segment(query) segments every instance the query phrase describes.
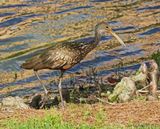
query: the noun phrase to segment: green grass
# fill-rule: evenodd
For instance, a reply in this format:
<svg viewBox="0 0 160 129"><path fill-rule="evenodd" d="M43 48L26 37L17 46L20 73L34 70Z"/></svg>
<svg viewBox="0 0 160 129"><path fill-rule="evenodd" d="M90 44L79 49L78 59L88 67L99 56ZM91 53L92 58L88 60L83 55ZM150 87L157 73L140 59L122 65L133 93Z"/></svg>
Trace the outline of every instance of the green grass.
<svg viewBox="0 0 160 129"><path fill-rule="evenodd" d="M91 126L83 123L79 125L74 125L70 123L64 122L62 120L60 117L60 116L47 115L47 116L44 117L46 118L36 118L30 119L25 122L19 122L15 120L10 120L4 123L4 129L8 128L9 129L76 129L74 128L79 129L94 129L98 128L95 126Z"/></svg>
<svg viewBox="0 0 160 129"><path fill-rule="evenodd" d="M127 125L123 125L117 124L119 125L113 124L103 124L103 120L104 116L103 115L103 111L101 111L96 114L96 121L93 125L89 125L83 122L77 125L77 124L65 122L62 120L61 116L57 114L53 115L48 114L43 118L31 118L26 121L22 122L17 120L8 120L3 122L3 125L0 129L160 129L160 126L152 125L143 125L145 124L139 125L133 125L132 123ZM85 115L85 117L89 115L91 113L87 112L83 115ZM79 118L74 118L77 119Z"/></svg>

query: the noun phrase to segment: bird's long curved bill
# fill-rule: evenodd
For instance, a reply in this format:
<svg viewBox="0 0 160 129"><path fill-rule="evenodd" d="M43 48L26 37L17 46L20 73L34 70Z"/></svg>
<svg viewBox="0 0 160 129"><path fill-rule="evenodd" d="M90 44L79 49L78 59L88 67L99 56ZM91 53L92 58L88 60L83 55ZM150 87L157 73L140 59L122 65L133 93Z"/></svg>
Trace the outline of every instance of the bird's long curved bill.
<svg viewBox="0 0 160 129"><path fill-rule="evenodd" d="M124 42L122 40L115 32L111 31L111 33L120 43L122 45L125 47L126 46Z"/></svg>

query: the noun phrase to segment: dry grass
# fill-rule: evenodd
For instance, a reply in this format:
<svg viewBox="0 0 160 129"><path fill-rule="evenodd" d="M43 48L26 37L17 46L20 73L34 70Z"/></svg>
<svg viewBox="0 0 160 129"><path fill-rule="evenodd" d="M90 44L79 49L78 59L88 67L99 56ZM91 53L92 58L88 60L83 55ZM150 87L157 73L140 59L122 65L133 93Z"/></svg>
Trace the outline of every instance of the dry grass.
<svg viewBox="0 0 160 129"><path fill-rule="evenodd" d="M120 124L127 125L131 123L136 124L134 125L147 124L160 125L160 102L158 101L133 101L133 102L117 104L113 105L106 105L99 103L91 105L87 104L68 104L65 110L55 108L47 110L36 110L32 109L28 110L16 110L11 112L5 111L1 111L0 114L0 121L4 120L15 119L15 118L19 121L24 122L29 119L38 118L36 117L44 118L46 114L55 115L60 115L64 122L66 122L77 125L84 124L95 125L96 123L104 126L108 124L108 123L113 124Z"/></svg>

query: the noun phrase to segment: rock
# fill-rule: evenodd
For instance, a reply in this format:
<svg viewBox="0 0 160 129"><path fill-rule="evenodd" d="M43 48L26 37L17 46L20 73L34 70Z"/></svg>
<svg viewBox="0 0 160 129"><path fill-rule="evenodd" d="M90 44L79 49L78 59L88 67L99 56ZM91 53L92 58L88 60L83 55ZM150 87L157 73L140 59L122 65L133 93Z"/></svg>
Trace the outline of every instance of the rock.
<svg viewBox="0 0 160 129"><path fill-rule="evenodd" d="M49 96L39 94L35 94L32 98L29 104L30 107L32 108L39 109L46 108L50 108L51 107L59 104L58 97L57 96L53 96L52 98Z"/></svg>
<svg viewBox="0 0 160 129"><path fill-rule="evenodd" d="M144 63L142 63L139 69L136 73L136 75L131 76L131 79L135 82L141 82L145 84L146 80L147 80L147 76L148 72L147 65Z"/></svg>
<svg viewBox="0 0 160 129"><path fill-rule="evenodd" d="M21 109L29 109L29 106L28 105L24 103L23 99L18 96L14 97L10 96L9 97L3 98L1 104L2 102L2 108L9 107L7 108Z"/></svg>
<svg viewBox="0 0 160 129"><path fill-rule="evenodd" d="M154 101L158 100L158 98L151 95L148 95L146 99L148 101Z"/></svg>
<svg viewBox="0 0 160 129"><path fill-rule="evenodd" d="M122 78L121 82L118 83L114 89L113 93L110 95L109 94L108 100L111 102L116 102L114 101L119 102L126 102L131 100L135 94L136 93L136 89L135 82L129 77L126 77Z"/></svg>
<svg viewBox="0 0 160 129"><path fill-rule="evenodd" d="M64 101L68 103L69 101L70 103L70 93L68 89L66 88L64 89L62 89L62 94Z"/></svg>
<svg viewBox="0 0 160 129"><path fill-rule="evenodd" d="M57 96L52 97L54 98L49 99L45 105L46 108L50 108L54 106L57 106L59 103L59 101Z"/></svg>
<svg viewBox="0 0 160 129"><path fill-rule="evenodd" d="M42 96L39 94L37 94L33 96L30 103L29 104L30 107L32 108L39 109L41 106Z"/></svg>

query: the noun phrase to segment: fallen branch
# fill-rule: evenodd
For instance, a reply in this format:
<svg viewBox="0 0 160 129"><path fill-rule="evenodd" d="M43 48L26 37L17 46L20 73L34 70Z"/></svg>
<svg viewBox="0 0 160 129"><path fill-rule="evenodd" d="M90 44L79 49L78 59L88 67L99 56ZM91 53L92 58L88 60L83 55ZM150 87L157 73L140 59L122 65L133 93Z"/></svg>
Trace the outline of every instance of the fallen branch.
<svg viewBox="0 0 160 129"><path fill-rule="evenodd" d="M145 90L138 90L138 93L149 93L149 91L147 90L143 91Z"/></svg>
<svg viewBox="0 0 160 129"><path fill-rule="evenodd" d="M150 87L150 85L148 85L144 87L143 88L138 90L138 91L142 91Z"/></svg>
<svg viewBox="0 0 160 129"><path fill-rule="evenodd" d="M149 91L147 90L136 90L140 93L149 93ZM156 93L159 94L160 94L160 90L157 90Z"/></svg>
<svg viewBox="0 0 160 129"><path fill-rule="evenodd" d="M150 84L149 91L150 95L151 95L156 98L157 98L157 86L159 78L158 79L159 71L158 66L156 62L153 60L150 62L151 72L149 74L150 80Z"/></svg>
<svg viewBox="0 0 160 129"><path fill-rule="evenodd" d="M113 103L111 103L100 98L96 97L96 99L103 103L109 104L112 105L116 105Z"/></svg>

